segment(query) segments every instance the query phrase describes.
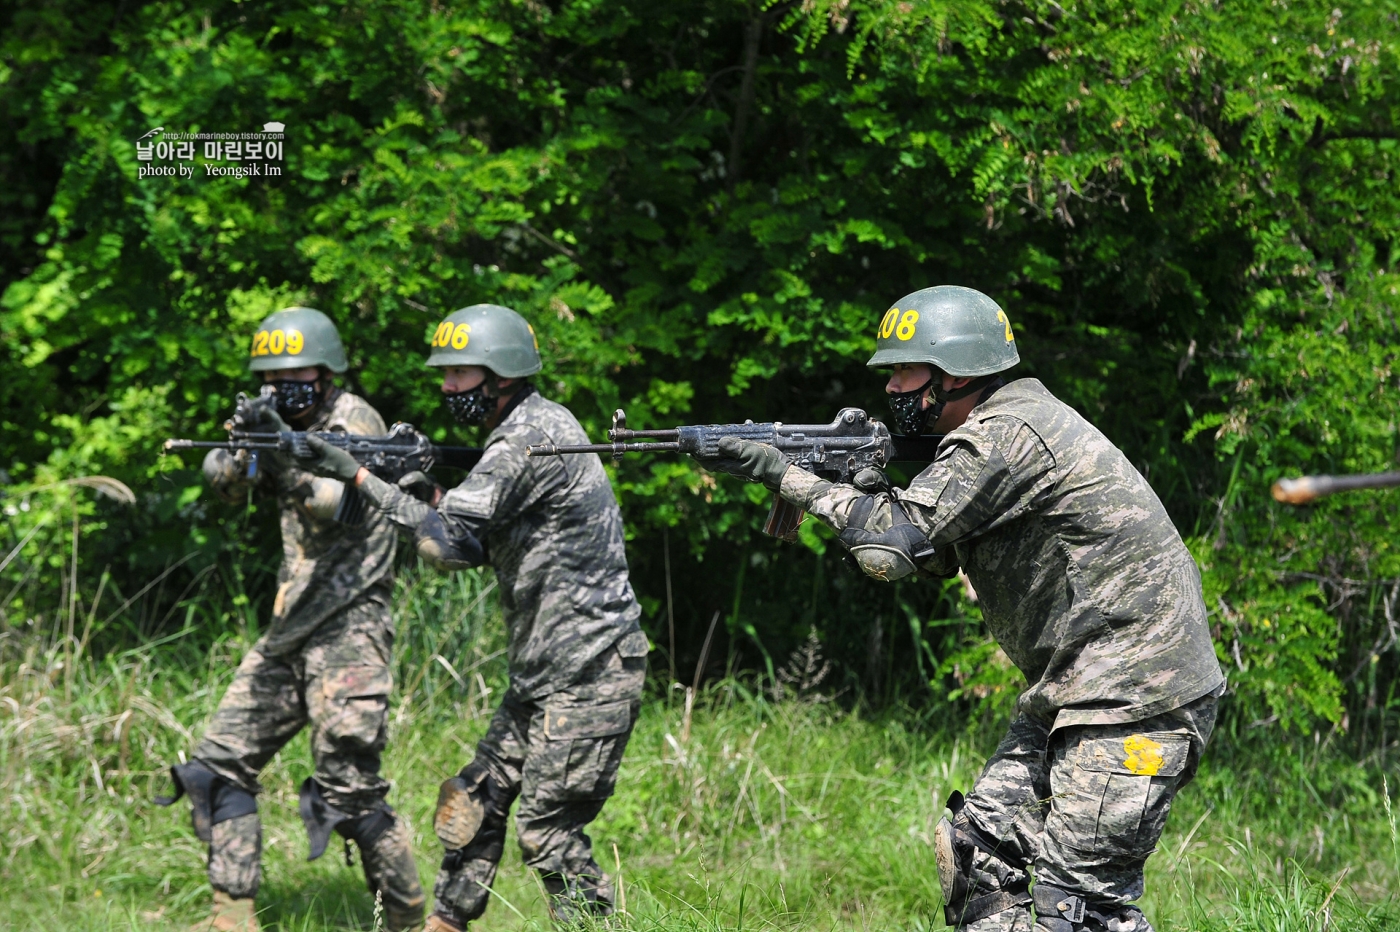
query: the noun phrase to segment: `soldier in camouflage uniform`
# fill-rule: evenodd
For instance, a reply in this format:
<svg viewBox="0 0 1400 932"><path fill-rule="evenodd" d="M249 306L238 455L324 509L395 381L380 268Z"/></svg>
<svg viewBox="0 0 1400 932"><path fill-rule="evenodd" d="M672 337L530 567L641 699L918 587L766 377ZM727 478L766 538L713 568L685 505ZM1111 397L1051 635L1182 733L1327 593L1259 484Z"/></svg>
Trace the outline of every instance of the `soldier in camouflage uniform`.
<svg viewBox="0 0 1400 932"><path fill-rule="evenodd" d="M865 572L883 581L911 574L947 576L962 568L975 586L988 628L1029 682L1007 734L966 798L955 792L934 839L948 925L978 932L1150 932L1146 918L1129 902L1142 895L1144 862L1156 847L1174 795L1192 778L1213 725L1224 680L1210 640L1198 569L1150 485L1102 433L1033 378L1006 382L998 375L1019 361L1007 316L990 298L969 289L944 286L909 294L883 316L872 367L894 367L888 388L894 418L905 433L946 433L935 462L903 490L889 488L873 469L850 485L829 483L788 465L773 447L731 439L720 446L732 459L720 468L767 485L835 529Z"/></svg>
<svg viewBox="0 0 1400 932"><path fill-rule="evenodd" d="M172 768L177 794L191 797L196 834L209 844L208 875L216 898L213 916L196 928L256 930L253 900L260 882L261 827L256 804L259 772L285 743L309 724L315 771L301 787L300 809L310 837L312 859L324 852L333 831L357 843L369 888L381 896L389 929L407 929L422 923L424 897L411 851L409 826L384 801L390 785L380 774L380 758L385 745L393 635L390 601L396 532L385 516L369 508L367 517L347 525L335 517L346 490L342 483L310 474L282 457L268 463L213 449L203 465L208 482L221 497L242 502L250 487L275 493L279 505L284 553L268 631L248 652L189 762ZM294 307L268 316L255 336L251 365L276 391L253 409L260 430L300 429L383 435L385 421L362 399L333 385L332 375L348 368L335 325L320 311Z"/></svg>
<svg viewBox="0 0 1400 932"><path fill-rule="evenodd" d="M460 930L483 914L501 856L510 806L519 797L515 826L525 863L540 872L555 921L567 925L582 915L604 916L612 912L613 885L594 859L586 829L613 792L618 768L638 713L648 644L638 625L641 611L629 582L620 510L598 456L529 458L525 447L538 443L587 443L585 432L568 409L543 397L527 379L542 367L533 330L518 314L501 306L479 305L449 314L434 334L429 365L444 368L443 392L458 423L490 427L481 461L460 485L444 492L419 473L404 477L397 488L379 480L338 449L316 440L317 459L307 465L321 474L353 483L401 529L413 535L419 554L444 570L490 564L496 572L507 631L510 685L471 763L441 785L434 829L447 850L437 877L429 932Z"/></svg>

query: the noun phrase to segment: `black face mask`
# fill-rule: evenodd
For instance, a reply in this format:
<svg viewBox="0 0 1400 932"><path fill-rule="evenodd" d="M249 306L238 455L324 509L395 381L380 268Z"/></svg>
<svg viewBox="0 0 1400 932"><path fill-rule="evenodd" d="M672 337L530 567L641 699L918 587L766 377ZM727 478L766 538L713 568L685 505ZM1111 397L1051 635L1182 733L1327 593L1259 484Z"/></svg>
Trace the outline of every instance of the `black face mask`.
<svg viewBox="0 0 1400 932"><path fill-rule="evenodd" d="M920 434L930 419L936 421L943 408L943 402L936 402L925 409L922 403L923 396L934 382L932 377L925 383L916 389L904 392L888 393L887 398L893 418L901 433L908 436L912 436Z"/></svg>
<svg viewBox="0 0 1400 932"><path fill-rule="evenodd" d="M937 422L947 403L963 398L978 392L984 392L979 404L1006 383L1000 375L983 376L975 378L962 388L946 391L942 388L941 373L936 373L924 385L911 391L887 394L888 402L896 424L905 435L919 435L929 422ZM929 404L926 408L922 406L922 396L934 385Z"/></svg>
<svg viewBox="0 0 1400 932"><path fill-rule="evenodd" d="M478 426L484 423L495 406L495 398L486 394L486 384L484 380L481 384L471 389L454 393L445 394L445 399L455 421L462 426Z"/></svg>
<svg viewBox="0 0 1400 932"><path fill-rule="evenodd" d="M278 380L270 383L275 390L277 412L284 418L300 416L316 406L323 398L317 382L303 382L287 380Z"/></svg>

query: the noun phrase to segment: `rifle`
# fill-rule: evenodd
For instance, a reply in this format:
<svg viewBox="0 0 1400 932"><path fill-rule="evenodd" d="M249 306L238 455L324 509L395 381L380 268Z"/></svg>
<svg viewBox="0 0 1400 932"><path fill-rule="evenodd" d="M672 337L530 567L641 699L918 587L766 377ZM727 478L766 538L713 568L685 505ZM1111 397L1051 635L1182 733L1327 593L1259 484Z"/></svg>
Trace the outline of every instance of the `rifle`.
<svg viewBox="0 0 1400 932"><path fill-rule="evenodd" d="M624 410L616 410L608 436L611 443L574 445L537 444L526 447L528 456L549 456L591 453L610 454L617 464L623 454L638 452L687 453L702 461L720 459L719 441L729 436L768 444L777 448L791 464L828 481L849 483L854 475L864 468L883 468L894 461L932 463L942 436L893 436L885 425L858 408L843 408L829 424L785 424L781 422L683 426L658 430L628 430ZM804 516L804 510L775 494L763 531L770 536L792 540Z"/></svg>
<svg viewBox="0 0 1400 932"><path fill-rule="evenodd" d="M1400 486L1400 472L1341 476L1320 475L1316 476L1306 476L1295 479L1281 479L1274 483L1271 490L1274 498L1280 502L1296 505L1307 504L1320 497L1342 491Z"/></svg>
<svg viewBox="0 0 1400 932"><path fill-rule="evenodd" d="M437 446L410 424L397 421L384 436L355 435L337 431L302 432L298 431L272 432L253 432L231 429L228 441L202 441L182 439L167 439L162 446L164 451L199 449L247 450L251 452L248 478L256 478L257 452L274 451L303 458L312 454L306 442L307 436L315 436L334 446L344 449L368 470L389 483L412 471L429 471L438 466L470 470L483 456L483 447Z"/></svg>

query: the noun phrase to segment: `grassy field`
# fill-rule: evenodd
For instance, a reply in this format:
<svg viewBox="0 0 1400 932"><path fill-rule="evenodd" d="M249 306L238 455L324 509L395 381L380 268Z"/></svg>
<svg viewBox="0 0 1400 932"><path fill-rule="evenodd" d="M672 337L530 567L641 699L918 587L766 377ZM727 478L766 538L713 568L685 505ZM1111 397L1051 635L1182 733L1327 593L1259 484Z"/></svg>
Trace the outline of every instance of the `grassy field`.
<svg viewBox="0 0 1400 932"><path fill-rule="evenodd" d="M615 927L643 929L921 929L943 927L929 839L948 791L969 785L997 735L908 711L857 714L819 694L775 696L751 683L729 681L709 688L698 700L687 731L681 692L652 694L644 708L615 796L592 832L601 863L621 876L627 912ZM159 809L151 800L168 788L165 768L190 746L223 690L251 631L196 650L197 612L183 636L94 660L79 658L75 642L12 631L0 637L0 924L12 929L182 929L207 909L202 852L188 825L187 806ZM1268 728L1218 734L1200 776L1181 798L1159 851L1149 863L1145 907L1158 929L1304 930L1400 928L1400 840L1390 799L1400 788L1385 760L1351 761L1324 735L1287 739ZM467 761L504 683L499 622L492 611L489 575L466 574L450 579L410 575L401 581L399 687L385 769L395 784L390 801L413 822L424 881L429 885L440 851L430 825L437 784ZM264 882L258 901L265 927L300 930L373 928L373 902L335 844L321 860L308 864L294 790L311 769L304 737L289 745L264 775ZM548 929L540 890L511 844L482 930Z"/></svg>

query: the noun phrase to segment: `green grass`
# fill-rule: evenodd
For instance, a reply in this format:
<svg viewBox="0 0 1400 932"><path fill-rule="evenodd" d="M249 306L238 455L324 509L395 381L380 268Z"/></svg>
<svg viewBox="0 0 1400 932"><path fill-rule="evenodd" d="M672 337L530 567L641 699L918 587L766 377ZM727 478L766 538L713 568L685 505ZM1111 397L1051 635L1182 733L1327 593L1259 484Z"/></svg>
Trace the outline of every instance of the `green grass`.
<svg viewBox="0 0 1400 932"><path fill-rule="evenodd" d="M995 738L939 717L905 711L861 715L812 696L780 700L742 681L712 686L697 704L686 741L680 692L648 699L615 795L592 831L599 860L622 877L628 914L620 927L644 929L918 929L943 927L929 840L949 790L968 787ZM230 634L205 652L188 647L193 637L69 664L60 639L0 634L0 915L7 929L182 929L207 909L202 852L188 825L188 806L160 809L151 800L168 788L165 767L187 749L221 694L246 641ZM1400 928L1400 842L1384 785L1385 760L1357 764L1321 738L1284 740L1276 731L1218 734L1201 774L1180 799L1158 853L1149 861L1145 908L1159 929L1303 930ZM429 887L440 848L430 829L437 784L467 762L503 685L502 634L491 606L488 574L446 578L409 574L401 583L399 695L385 767L395 785L390 800L414 825L421 872ZM304 930L372 928L373 905L357 868L348 870L336 844L319 862L307 863L294 789L311 770L305 738L293 741L264 773L264 884L257 900L265 927ZM547 929L548 924L538 885L511 843L482 930Z"/></svg>

